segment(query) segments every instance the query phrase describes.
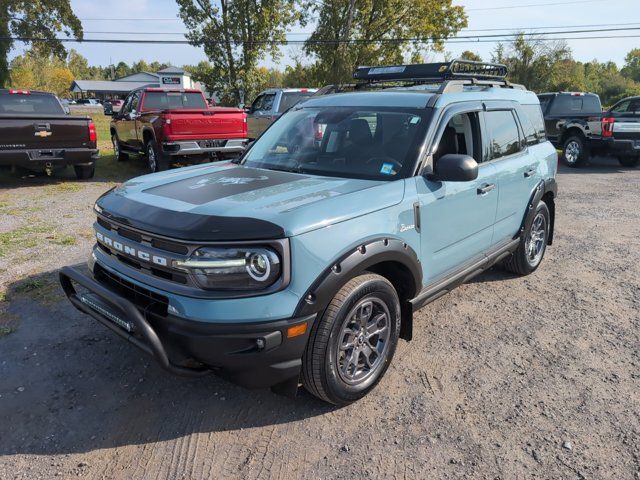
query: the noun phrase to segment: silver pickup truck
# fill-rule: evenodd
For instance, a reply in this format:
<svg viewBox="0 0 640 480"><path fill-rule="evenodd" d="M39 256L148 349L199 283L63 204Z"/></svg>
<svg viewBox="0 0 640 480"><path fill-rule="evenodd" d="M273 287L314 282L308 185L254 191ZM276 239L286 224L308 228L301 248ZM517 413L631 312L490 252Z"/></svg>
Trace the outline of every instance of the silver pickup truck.
<svg viewBox="0 0 640 480"><path fill-rule="evenodd" d="M248 109L246 109L247 115L248 131L248 135L251 140L255 139L287 110L296 104L312 96L318 90L309 88L292 88L282 89L275 88L266 90L260 93Z"/></svg>

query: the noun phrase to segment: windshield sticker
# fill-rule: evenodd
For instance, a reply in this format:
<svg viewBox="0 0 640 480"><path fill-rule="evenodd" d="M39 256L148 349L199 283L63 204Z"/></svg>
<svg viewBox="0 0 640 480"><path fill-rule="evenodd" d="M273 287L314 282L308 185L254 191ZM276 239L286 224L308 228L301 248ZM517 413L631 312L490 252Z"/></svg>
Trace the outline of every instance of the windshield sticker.
<svg viewBox="0 0 640 480"><path fill-rule="evenodd" d="M386 175L395 175L396 173L393 168L393 164L391 163L383 163L383 164L380 170L380 173Z"/></svg>

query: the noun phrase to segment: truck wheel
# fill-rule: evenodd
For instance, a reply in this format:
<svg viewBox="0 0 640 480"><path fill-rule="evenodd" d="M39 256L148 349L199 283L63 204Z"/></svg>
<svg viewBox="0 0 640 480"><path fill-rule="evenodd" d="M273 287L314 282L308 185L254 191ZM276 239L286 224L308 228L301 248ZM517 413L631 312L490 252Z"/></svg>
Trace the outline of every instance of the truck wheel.
<svg viewBox="0 0 640 480"><path fill-rule="evenodd" d="M118 161L125 161L129 159L129 155L121 150L117 134L113 133L112 132L111 139L115 156Z"/></svg>
<svg viewBox="0 0 640 480"><path fill-rule="evenodd" d="M619 156L618 159L619 162L622 166L632 168L637 166L640 162L640 157Z"/></svg>
<svg viewBox="0 0 640 480"><path fill-rule="evenodd" d="M346 405L360 399L376 386L386 371L394 355L400 331L400 305L396 290L388 280L376 274L366 273L354 278L344 285L335 296L320 319L316 321L312 328L306 350L303 356L302 381L306 389L318 398L336 405Z"/></svg>
<svg viewBox="0 0 640 480"><path fill-rule="evenodd" d="M520 275L527 275L535 271L541 262L545 252L550 230L550 215L548 207L544 201L540 201L537 206L534 215L533 220L528 230L521 234L520 243L516 251L504 261L503 266L507 270Z"/></svg>
<svg viewBox="0 0 640 480"><path fill-rule="evenodd" d="M588 158L588 154L584 137L579 135L571 135L564 141L562 158L569 167L579 167L585 164Z"/></svg>
<svg viewBox="0 0 640 480"><path fill-rule="evenodd" d="M75 165L74 168L77 179L81 180L93 178L95 173L95 165Z"/></svg>
<svg viewBox="0 0 640 480"><path fill-rule="evenodd" d="M148 170L152 173L162 171L168 169L168 162L162 154L159 149L156 142L153 140L148 140L145 146L145 150L147 161L148 166Z"/></svg>

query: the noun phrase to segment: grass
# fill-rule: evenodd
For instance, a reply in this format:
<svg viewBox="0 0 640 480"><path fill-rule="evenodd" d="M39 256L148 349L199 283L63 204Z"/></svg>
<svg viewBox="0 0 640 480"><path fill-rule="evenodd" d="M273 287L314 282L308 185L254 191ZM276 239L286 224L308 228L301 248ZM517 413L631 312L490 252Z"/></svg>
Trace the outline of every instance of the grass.
<svg viewBox="0 0 640 480"><path fill-rule="evenodd" d="M21 249L34 247L40 244L38 235L50 232L50 228L42 225L28 226L23 226L7 232L0 233L0 257L2 257L9 253L13 248L17 247Z"/></svg>
<svg viewBox="0 0 640 480"><path fill-rule="evenodd" d="M57 245L65 246L76 245L77 243L77 238L74 236L66 234L61 235L55 234L50 238L48 236L49 243Z"/></svg>
<svg viewBox="0 0 640 480"><path fill-rule="evenodd" d="M48 285L46 282L40 279L35 279L31 280L23 281L15 287L14 292L19 294L32 292L40 289Z"/></svg>

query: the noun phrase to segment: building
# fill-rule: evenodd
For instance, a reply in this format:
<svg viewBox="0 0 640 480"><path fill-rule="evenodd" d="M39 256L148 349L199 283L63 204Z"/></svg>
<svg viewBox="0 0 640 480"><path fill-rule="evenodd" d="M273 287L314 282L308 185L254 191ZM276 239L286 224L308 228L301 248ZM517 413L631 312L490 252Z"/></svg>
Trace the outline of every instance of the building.
<svg viewBox="0 0 640 480"><path fill-rule="evenodd" d="M178 89L182 88L186 89L191 88L201 89L201 85L197 82L193 81L189 73L180 68L170 66L156 73L144 72L140 72L122 77L112 81L94 80L74 80L71 86L70 90L77 98L97 98L101 100L115 98L123 98L132 90L142 87L157 87L174 88Z"/></svg>

